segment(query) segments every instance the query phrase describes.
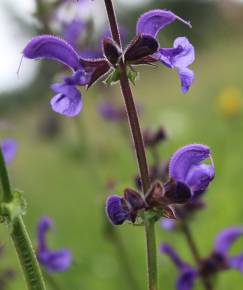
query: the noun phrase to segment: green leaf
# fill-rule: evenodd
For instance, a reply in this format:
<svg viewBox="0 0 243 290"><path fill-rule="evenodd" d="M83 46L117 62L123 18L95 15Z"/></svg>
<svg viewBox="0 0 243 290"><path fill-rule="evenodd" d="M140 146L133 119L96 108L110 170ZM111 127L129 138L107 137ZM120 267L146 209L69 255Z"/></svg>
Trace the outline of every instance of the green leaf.
<svg viewBox="0 0 243 290"><path fill-rule="evenodd" d="M119 67L115 69L107 78L104 82L106 85L110 86L116 84L120 79L121 71L120 73L120 69Z"/></svg>
<svg viewBox="0 0 243 290"><path fill-rule="evenodd" d="M1 220L4 220L10 223L13 223L17 217L21 216L25 214L27 205L25 200L22 195L22 192L15 190L12 194L12 200L9 202L2 202L0 206L0 214Z"/></svg>
<svg viewBox="0 0 243 290"><path fill-rule="evenodd" d="M139 74L139 73L130 67L128 67L127 69L127 73L128 79L133 83L131 84L135 85L137 78L138 80Z"/></svg>

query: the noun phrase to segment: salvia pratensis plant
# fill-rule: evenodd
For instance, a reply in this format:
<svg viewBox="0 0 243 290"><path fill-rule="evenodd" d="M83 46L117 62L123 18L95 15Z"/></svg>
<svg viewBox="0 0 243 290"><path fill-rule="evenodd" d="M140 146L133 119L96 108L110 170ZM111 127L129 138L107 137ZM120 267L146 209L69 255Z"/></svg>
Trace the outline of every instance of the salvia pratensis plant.
<svg viewBox="0 0 243 290"><path fill-rule="evenodd" d="M141 65L152 65L159 62L171 69L176 69L181 85L182 92L186 94L194 80L194 72L188 67L194 62L194 47L186 37L179 37L175 39L172 48L161 48L157 36L160 30L177 20L191 28L190 23L170 11L160 9L148 11L139 17L136 27L136 34L127 47L123 49L120 33L112 0L104 0L109 23L111 36L105 36L102 40L102 56L98 58L86 58L80 55L78 50L65 40L53 35L40 35L33 38L26 46L23 51L23 57L30 59L44 58L58 61L70 70L72 74L67 76L59 83L55 83L51 87L55 94L50 101L53 111L69 117L73 117L79 114L83 106L82 95L78 87L89 88L102 78L108 85L119 83L124 101L128 120L134 145L138 167L138 174L141 186L137 189L129 188L124 189L123 196L112 195L107 198L106 209L108 217L112 224L120 225L127 221L133 224L144 225L146 241L148 290L158 290L157 259L157 249L155 233L155 223L162 217L173 219L181 218L183 209L205 191L214 177L214 167L210 147L200 144L189 144L176 151L172 156L170 160L167 180L161 180L159 176L152 180L147 161L145 146L153 146L160 140L164 138L162 131L146 138L144 142L130 84L135 82L137 78L136 66ZM2 188L1 205L0 210L1 220L8 224L10 231L26 280L27 285L29 290L44 290L45 286L37 259L22 219L26 205L20 193L12 190L9 180L5 163L4 146L0 152L0 176ZM200 257L187 223L183 221L184 231L197 263L197 268L192 267L180 259L169 245L162 245L160 249L171 257L181 272L178 284L179 290L189 290L198 276L202 279L205 289L211 290L212 286L208 274L208 265L216 264L215 271L232 267L242 270L242 255L233 258L228 255L228 249L231 244L242 232L241 226L222 233L218 238L211 255L204 260ZM53 225L49 218L43 217L38 224L38 240L37 255L39 262L50 271L65 271L71 263L71 255L68 249L50 250L46 242L46 232ZM182 280L185 275L189 276L182 288ZM204 164L206 159L211 159L211 164Z"/></svg>
<svg viewBox="0 0 243 290"><path fill-rule="evenodd" d="M190 26L190 24L170 11L160 10L151 10L140 17L137 23L136 35L127 47L123 51L121 43L120 35L113 5L111 0L105 0L106 8L112 37L103 38L103 57L99 59L87 59L80 57L78 53L69 43L55 36L45 35L34 37L23 50L24 57L31 59L45 58L57 60L72 70L72 75L64 78L63 82L52 85L52 89L57 93L51 100L52 109L60 114L71 116L77 115L82 110L82 101L81 94L76 87L83 86L89 87L102 77L109 74L108 83L120 82L121 88L125 103L134 144L141 178L143 195L132 189L126 189L123 197L113 196L107 199L107 213L112 222L119 225L127 219L135 223L138 215L142 212L141 217L145 227L147 246L148 270L148 289L153 290L158 289L157 275L156 248L154 225L155 221L162 215L175 218L173 210L170 206L176 203L184 203L192 198L193 191L185 181L173 177L164 185L159 182L154 182L151 186L143 139L129 81L135 82L136 76L134 66L142 64L151 64L159 61L171 68L177 69L181 83L182 91L186 92L193 82L194 74L188 67L194 60L194 48L185 37L176 39L173 48L161 48L156 38L157 34L162 28L176 20Z"/></svg>

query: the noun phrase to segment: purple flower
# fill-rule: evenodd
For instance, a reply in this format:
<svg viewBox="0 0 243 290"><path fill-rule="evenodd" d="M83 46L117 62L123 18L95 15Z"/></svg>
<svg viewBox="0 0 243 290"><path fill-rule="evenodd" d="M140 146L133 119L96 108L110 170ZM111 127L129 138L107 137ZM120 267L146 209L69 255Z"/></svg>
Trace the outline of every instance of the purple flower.
<svg viewBox="0 0 243 290"><path fill-rule="evenodd" d="M191 267L188 263L184 262L170 245L165 243L160 245L160 251L165 254L169 256L179 270L179 275L177 281L177 290L191 290L193 287L196 278L201 277L211 276L217 273L217 272L229 269L235 269L243 273L243 252L237 255L233 256L229 255L229 250L233 243L239 238L243 235L243 226L233 226L235 227L228 228L219 233L215 240L214 246L213 250L209 256L204 259L202 259L200 265L196 268Z"/></svg>
<svg viewBox="0 0 243 290"><path fill-rule="evenodd" d="M186 37L179 37L174 40L173 48L161 48L151 56L155 59L158 60L165 65L170 68L176 68L181 82L182 93L186 93L192 84L194 79L194 73L187 67L193 63L195 57L194 48L191 44ZM190 23L182 19L172 12L164 10L152 10L145 13L138 19L137 26L137 34L148 35L155 39L159 31L169 24L176 20L180 21L191 27Z"/></svg>
<svg viewBox="0 0 243 290"><path fill-rule="evenodd" d="M205 191L210 183L214 177L214 167L210 149L208 146L200 144L191 144L183 147L176 151L172 157L169 164L169 174L174 180L179 181L186 184L191 190L195 197ZM201 162L209 158L210 158L212 165L202 164Z"/></svg>
<svg viewBox="0 0 243 290"><path fill-rule="evenodd" d="M172 247L168 244L165 243L160 245L160 251L165 254L169 256L174 263L177 268L178 268L179 272L179 274L176 282L176 286L177 290L191 290L198 275L197 270L196 270L180 258Z"/></svg>
<svg viewBox="0 0 243 290"><path fill-rule="evenodd" d="M71 117L76 116L82 110L82 98L81 94L77 88L77 86L91 86L95 81L108 72L110 66L107 60L103 59L87 59L81 58L76 50L67 42L59 37L48 35L42 35L33 38L24 49L23 52L24 57L31 59L36 59L43 58L55 60L67 66L72 70L73 74L69 77L64 78L63 84L56 84L51 87L58 94L53 97L51 101L52 109L56 112Z"/></svg>
<svg viewBox="0 0 243 290"><path fill-rule="evenodd" d="M46 236L48 231L53 225L53 224L52 220L48 217L45 216L39 219L37 230L38 240L37 253L37 257L40 263L50 272L62 272L67 270L70 266L72 261L72 257L71 253L68 249L64 248L62 248L58 250L53 250L49 249L47 245Z"/></svg>
<svg viewBox="0 0 243 290"><path fill-rule="evenodd" d="M233 268L238 270L243 273L243 252L235 256L233 256L229 255L229 250L233 243L242 236L243 236L243 226L237 226L229 228L228 228L219 233L215 240L214 246L213 253L219 255L226 261L226 265L230 268Z"/></svg>
<svg viewBox="0 0 243 290"><path fill-rule="evenodd" d="M17 144L15 140L10 138L3 140L0 145L1 147L3 156L6 163L7 164L11 163L13 159L15 156L17 149Z"/></svg>

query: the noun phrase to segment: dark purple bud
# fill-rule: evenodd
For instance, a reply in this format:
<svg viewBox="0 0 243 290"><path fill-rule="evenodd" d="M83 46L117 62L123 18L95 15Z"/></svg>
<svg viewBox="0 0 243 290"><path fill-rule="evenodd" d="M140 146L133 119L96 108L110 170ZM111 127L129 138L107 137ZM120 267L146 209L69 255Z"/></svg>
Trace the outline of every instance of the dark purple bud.
<svg viewBox="0 0 243 290"><path fill-rule="evenodd" d="M144 208L145 207L145 203L144 200L141 195L137 192L129 188L128 188L124 190L124 197L127 202L131 205L132 209L136 211Z"/></svg>
<svg viewBox="0 0 243 290"><path fill-rule="evenodd" d="M167 134L164 128L163 127L159 127L157 130L153 130L155 129L148 128L143 131L143 135L145 146L154 146L158 144L158 143L163 141L167 139Z"/></svg>
<svg viewBox="0 0 243 290"><path fill-rule="evenodd" d="M86 72L90 74L90 79L88 84L88 88L97 81L97 80L108 72L110 68L110 65L108 61L104 59L86 59L80 58L80 62L83 66L84 67Z"/></svg>
<svg viewBox="0 0 243 290"><path fill-rule="evenodd" d="M111 65L116 66L118 63L122 54L121 48L119 47L113 39L109 38L105 38L103 41L103 49L104 55L110 63Z"/></svg>
<svg viewBox="0 0 243 290"><path fill-rule="evenodd" d="M192 197L192 193L190 189L185 183L181 182L176 182L176 181L172 179L164 185L165 193L164 192L164 197L168 202L168 204L183 204L188 202Z"/></svg>
<svg viewBox="0 0 243 290"><path fill-rule="evenodd" d="M106 201L106 211L107 215L111 222L112 223L115 225L120 225L126 220L130 218L130 212L125 200L119 196L115 195L111 195L113 196L109 196Z"/></svg>
<svg viewBox="0 0 243 290"><path fill-rule="evenodd" d="M32 59L44 58L56 60L68 66L75 71L80 67L79 61L79 57L77 53L69 43L58 37L50 35L43 35L32 38L23 51L23 55L27 58Z"/></svg>
<svg viewBox="0 0 243 290"><path fill-rule="evenodd" d="M156 39L149 35L144 34L140 34L136 36L135 37L126 49L125 53L124 58L126 62L130 62L132 63L151 55L157 51L159 47L159 45Z"/></svg>

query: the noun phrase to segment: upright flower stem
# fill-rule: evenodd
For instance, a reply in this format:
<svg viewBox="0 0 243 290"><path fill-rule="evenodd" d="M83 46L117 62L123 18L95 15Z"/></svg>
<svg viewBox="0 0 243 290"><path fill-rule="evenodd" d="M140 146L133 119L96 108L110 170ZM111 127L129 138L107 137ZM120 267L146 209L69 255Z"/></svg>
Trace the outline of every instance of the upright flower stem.
<svg viewBox="0 0 243 290"><path fill-rule="evenodd" d="M194 239L190 229L186 221L184 219L182 222L182 230L184 234L190 249L194 259L197 265L199 266L201 261L200 255ZM213 288L210 282L207 278L208 277L202 277L201 279L205 289L208 290L212 290Z"/></svg>
<svg viewBox="0 0 243 290"><path fill-rule="evenodd" d="M131 130L132 137L134 142L137 160L141 178L142 182L143 193L145 194L148 190L150 186L150 181L148 168L144 144L139 123L138 116L135 105L126 70L126 65L121 61L120 67L121 71L120 82L121 89L124 99L126 107L128 118L129 123ZM154 224L151 220L145 220L145 231L147 247L147 263L148 285L148 290L158 290L157 267L157 259L156 255L157 249L156 244ZM113 6L112 0L104 0L107 12L111 30L113 38L117 43L121 48L121 43L116 17Z"/></svg>
<svg viewBox="0 0 243 290"><path fill-rule="evenodd" d="M28 290L45 290L44 280L43 280L39 265L36 258L30 239L22 218L20 214L11 221L9 220L6 222L10 223L11 237L13 241L22 269L24 273L27 286ZM13 197L10 185L7 171L2 152L0 149L0 179L2 190L2 195L1 199L0 204L6 204L11 203Z"/></svg>

